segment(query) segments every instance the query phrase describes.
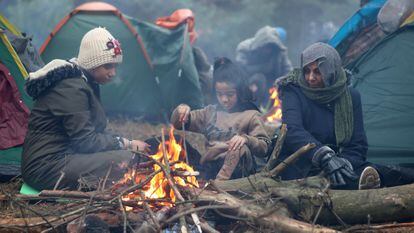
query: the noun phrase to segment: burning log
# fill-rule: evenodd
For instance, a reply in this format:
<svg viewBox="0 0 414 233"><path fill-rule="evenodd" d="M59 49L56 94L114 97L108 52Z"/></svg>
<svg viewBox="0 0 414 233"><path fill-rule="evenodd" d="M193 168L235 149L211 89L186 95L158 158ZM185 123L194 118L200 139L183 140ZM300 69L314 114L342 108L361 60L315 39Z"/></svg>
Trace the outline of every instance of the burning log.
<svg viewBox="0 0 414 233"><path fill-rule="evenodd" d="M128 190L128 192L123 192L123 200L127 200L135 197L159 199L160 198L166 198L171 199L174 203L176 198L182 199L175 184L182 186L188 186L191 184L197 187L198 185L197 181L194 175L197 174L189 165L185 163L185 153L183 153L181 145L178 144L174 138L173 129L170 129L170 136L168 141L163 140L159 146L155 155L147 155L137 154L143 156L153 162L152 169L158 173L151 176L142 177L142 175L133 171L129 174L125 174L125 179L120 183L125 183L132 180L138 183L144 179L149 181L148 183L139 187L144 195L142 197L140 192L134 192L134 190Z"/></svg>
<svg viewBox="0 0 414 233"><path fill-rule="evenodd" d="M176 198L185 206L190 204L185 203L185 199L180 192L177 186L184 187L198 187L198 183L194 176L199 174L193 170L184 160L186 160L186 152L182 151L182 147L176 141L173 132L171 128L169 141L165 142L164 131L162 131L162 141L158 147L158 151L153 155L139 155L145 157L151 161L153 170L158 172L145 179L147 182L139 187L140 189L139 194L136 189L127 189L128 191L122 191L123 201L130 201L136 197L139 197L137 203L143 204L152 219L152 226L150 228L159 232L160 227L157 219L148 205L144 203L140 203L140 200L144 198L148 198L156 200L164 198L170 199L170 202L158 202L157 204L161 206L165 205L171 207L174 205ZM130 174L126 174L123 183L130 181L142 181L142 175L134 171ZM184 216L180 218L181 228L181 232L186 232L186 222ZM197 214L191 214L192 219L199 228L199 221ZM151 231L146 225L151 225L148 221L146 224L142 226L145 231ZM178 208L179 212L184 208L180 205Z"/></svg>

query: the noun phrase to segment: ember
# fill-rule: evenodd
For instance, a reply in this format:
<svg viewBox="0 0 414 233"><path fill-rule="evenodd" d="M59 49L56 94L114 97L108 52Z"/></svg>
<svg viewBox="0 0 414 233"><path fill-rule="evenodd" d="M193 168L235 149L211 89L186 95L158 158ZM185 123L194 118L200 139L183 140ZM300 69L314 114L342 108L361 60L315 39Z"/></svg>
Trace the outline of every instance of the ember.
<svg viewBox="0 0 414 233"><path fill-rule="evenodd" d="M273 103L268 112L266 115L266 121L269 122L280 123L281 121L282 115L282 111L281 106L282 108L281 102L278 97L278 93L276 88L274 87L273 87L269 89L269 95L270 93L269 101L272 101Z"/></svg>
<svg viewBox="0 0 414 233"><path fill-rule="evenodd" d="M149 155L155 162L152 166L152 171L157 172L147 184L140 190L124 195L122 199L125 201L137 200L140 204L139 200L146 199L160 199L171 200L171 202L157 202L157 204L168 206L173 206L176 199L173 189L170 185L167 177L160 166L167 166L169 165L173 181L178 185L184 187L198 187L198 180L190 174L195 174L193 168L184 162L187 155L182 149L182 147L176 140L173 133L175 129L171 128L169 135L169 140L165 142L164 147L161 142L158 147L158 151L154 155ZM120 183L128 183L130 182L139 183L148 177L148 169L145 173L140 170L131 169L129 172L124 175L124 179ZM164 153L166 154L166 158L168 158L168 163L164 159ZM186 172L191 175L186 175Z"/></svg>

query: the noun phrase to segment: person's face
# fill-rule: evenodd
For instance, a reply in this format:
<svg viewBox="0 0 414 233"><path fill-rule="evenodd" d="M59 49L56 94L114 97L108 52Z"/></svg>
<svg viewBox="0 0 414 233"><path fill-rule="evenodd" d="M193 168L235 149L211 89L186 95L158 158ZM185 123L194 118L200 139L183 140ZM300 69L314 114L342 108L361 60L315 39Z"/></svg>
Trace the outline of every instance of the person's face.
<svg viewBox="0 0 414 233"><path fill-rule="evenodd" d="M227 111L231 110L236 104L237 104L238 100L237 92L235 86L230 84L226 82L216 82L215 86L216 94L218 100L220 105Z"/></svg>
<svg viewBox="0 0 414 233"><path fill-rule="evenodd" d="M252 93L256 94L257 91L258 93L258 89L259 89L256 83L253 83L249 85L249 88Z"/></svg>
<svg viewBox="0 0 414 233"><path fill-rule="evenodd" d="M318 65L316 61L314 62L313 62L304 67L304 71L305 79L308 84L310 88L322 88L325 86L322 77L322 75L318 67Z"/></svg>
<svg viewBox="0 0 414 233"><path fill-rule="evenodd" d="M109 82L112 81L113 77L115 77L116 73L116 69L117 65L116 63L109 63L100 66L92 70L91 73L96 82L100 84L104 84Z"/></svg>

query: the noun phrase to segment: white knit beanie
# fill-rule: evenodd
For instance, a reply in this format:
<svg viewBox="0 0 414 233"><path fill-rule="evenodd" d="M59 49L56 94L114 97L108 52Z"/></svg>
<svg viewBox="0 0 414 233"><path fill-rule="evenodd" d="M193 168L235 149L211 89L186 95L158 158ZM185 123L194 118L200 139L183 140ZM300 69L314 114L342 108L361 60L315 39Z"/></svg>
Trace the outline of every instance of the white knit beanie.
<svg viewBox="0 0 414 233"><path fill-rule="evenodd" d="M104 28L99 27L91 30L85 34L81 41L78 57L78 63L83 69L89 70L100 66L105 64L112 63L122 63L122 52L120 43Z"/></svg>

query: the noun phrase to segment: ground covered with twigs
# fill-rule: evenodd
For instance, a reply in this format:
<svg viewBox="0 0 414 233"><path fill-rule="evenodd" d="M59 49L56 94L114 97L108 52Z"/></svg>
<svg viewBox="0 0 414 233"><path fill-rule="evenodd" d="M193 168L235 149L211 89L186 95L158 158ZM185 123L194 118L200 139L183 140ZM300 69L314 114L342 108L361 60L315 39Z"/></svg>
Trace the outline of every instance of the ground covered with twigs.
<svg viewBox="0 0 414 233"><path fill-rule="evenodd" d="M278 180L277 174L313 146L308 144L277 167L271 157L264 172L245 178L228 181L197 180L197 184L190 178L197 175L197 171L185 171L175 167L180 161L164 162L142 154L136 155L145 157L148 166L141 166L131 179L111 187L99 187L97 191L89 192L83 191L45 190L37 195L20 195L18 191L23 181L18 177L7 183L0 184L0 232L339 232L414 232L414 223L392 223L404 218L405 221L413 219L414 205L410 198L414 191L414 186L409 186L376 190L354 191L329 189L329 184L323 177L312 177L307 179L287 182ZM161 128L169 128L164 124L151 124L117 118L110 121L108 129L124 137L143 140L162 137ZM162 173L165 189L169 194L168 198L153 199L145 196L144 189L153 179ZM202 135L186 132L186 140L201 153L205 152L205 139ZM285 133L282 126L281 134L274 149L275 154L279 149ZM164 157L168 148L165 148L162 154ZM377 225L384 222L389 224ZM183 131L176 131L178 135Z"/></svg>

